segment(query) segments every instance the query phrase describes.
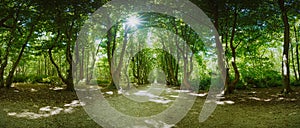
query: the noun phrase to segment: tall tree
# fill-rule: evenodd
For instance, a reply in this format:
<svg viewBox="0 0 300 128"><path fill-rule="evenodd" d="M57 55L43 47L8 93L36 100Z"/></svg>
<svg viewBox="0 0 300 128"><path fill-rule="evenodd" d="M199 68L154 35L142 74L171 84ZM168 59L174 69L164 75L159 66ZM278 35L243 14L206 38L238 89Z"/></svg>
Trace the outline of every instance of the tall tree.
<svg viewBox="0 0 300 128"><path fill-rule="evenodd" d="M300 78L300 70L299 55L299 47L298 36L296 27L296 23L294 26L294 32L296 44L296 57L297 67L298 75Z"/></svg>
<svg viewBox="0 0 300 128"><path fill-rule="evenodd" d="M289 52L290 34L290 26L288 20L287 11L285 7L285 3L284 0L278 0L278 4L280 8L281 12L282 20L284 24L284 40L283 49L282 66L283 85L284 85L283 93L289 93L291 91L290 82L290 76L289 59Z"/></svg>

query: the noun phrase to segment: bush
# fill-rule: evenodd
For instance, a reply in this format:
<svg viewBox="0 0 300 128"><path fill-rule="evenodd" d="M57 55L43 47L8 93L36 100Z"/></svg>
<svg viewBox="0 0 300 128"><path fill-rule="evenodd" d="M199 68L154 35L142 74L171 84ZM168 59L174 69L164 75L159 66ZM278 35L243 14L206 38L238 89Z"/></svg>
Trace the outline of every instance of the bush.
<svg viewBox="0 0 300 128"><path fill-rule="evenodd" d="M47 77L42 79L42 83L47 83L53 85L63 85L63 83L59 77L55 76L49 76Z"/></svg>
<svg viewBox="0 0 300 128"><path fill-rule="evenodd" d="M264 73L263 76L264 77L258 78L254 75L245 76L244 78L244 82L247 86L252 87L257 87L261 88L270 87L274 87L281 86L282 84L282 78L279 72L271 70L267 71L266 71L265 75Z"/></svg>
<svg viewBox="0 0 300 128"><path fill-rule="evenodd" d="M201 90L205 90L208 89L211 83L211 77L206 77L208 76L201 78L200 81L199 89Z"/></svg>
<svg viewBox="0 0 300 128"><path fill-rule="evenodd" d="M98 79L96 80L98 85L106 85L110 83L110 81L108 80L102 80Z"/></svg>
<svg viewBox="0 0 300 128"><path fill-rule="evenodd" d="M268 71L262 81L264 82L262 83L266 85L266 87L274 87L281 86L282 84L282 76L276 71L271 71L273 70L269 71Z"/></svg>
<svg viewBox="0 0 300 128"><path fill-rule="evenodd" d="M23 83L28 82L33 84L38 83L44 83L56 85L62 85L63 83L60 79L60 78L55 76L39 75L16 75L15 77L14 75L13 82L15 83L20 82L18 83Z"/></svg>
<svg viewBox="0 0 300 128"><path fill-rule="evenodd" d="M246 81L241 80L237 83L236 88L237 89L242 89L240 90L247 89L250 87L248 85L247 87L248 83L244 82ZM254 86L256 85L252 85L252 87ZM251 84L250 85L251 87Z"/></svg>
<svg viewBox="0 0 300 128"><path fill-rule="evenodd" d="M13 78L13 82L15 83L19 83L17 82L22 83L28 82L27 81L28 77L24 75L15 75Z"/></svg>
<svg viewBox="0 0 300 128"><path fill-rule="evenodd" d="M300 86L300 80L296 80L292 82L291 81L291 85L296 86Z"/></svg>
<svg viewBox="0 0 300 128"><path fill-rule="evenodd" d="M44 83L43 80L43 79L49 77L46 75L31 75L29 76L28 77L28 82L33 83L33 84L36 83Z"/></svg>

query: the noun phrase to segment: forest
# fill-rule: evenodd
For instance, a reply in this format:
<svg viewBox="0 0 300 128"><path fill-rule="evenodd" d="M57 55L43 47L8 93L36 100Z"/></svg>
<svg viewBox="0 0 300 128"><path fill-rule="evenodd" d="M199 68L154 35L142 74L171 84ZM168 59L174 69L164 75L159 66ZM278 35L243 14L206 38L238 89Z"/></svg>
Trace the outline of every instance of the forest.
<svg viewBox="0 0 300 128"><path fill-rule="evenodd" d="M41 0L0 0L0 127L8 128L13 127L113 127L179 128L218 127L300 127L300 63L299 58L300 26L300 0L294 0L154 0L55 0L51 1Z"/></svg>

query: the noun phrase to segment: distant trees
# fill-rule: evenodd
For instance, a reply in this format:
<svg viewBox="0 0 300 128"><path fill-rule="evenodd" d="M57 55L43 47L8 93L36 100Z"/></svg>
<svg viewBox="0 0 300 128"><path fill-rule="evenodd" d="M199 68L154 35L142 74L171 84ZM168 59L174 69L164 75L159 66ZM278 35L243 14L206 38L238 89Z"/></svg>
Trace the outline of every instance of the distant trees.
<svg viewBox="0 0 300 128"><path fill-rule="evenodd" d="M225 93L228 94L233 93L233 90L238 87L252 85L265 87L278 85L278 77L277 73L272 75L266 72L279 72L279 68L275 65L279 64L278 56L281 51L279 46L280 42L281 30L281 23L274 21L282 19L285 27L284 38L284 51L280 58L283 58L283 54L287 56L289 49L289 44L287 44L290 37L287 37L289 33L289 19L297 17L296 14L300 10L295 9L300 6L294 1L282 1L272 2L257 0L258 1L245 2L247 1L241 3L232 1L208 1L205 0L201 1L194 1L194 3L199 5L211 18L220 35L220 37L224 45L227 67L227 78L225 84ZM290 69L287 69L286 77L282 76L286 90L290 90L288 76ZM286 60L286 69L291 63L288 57ZM296 54L296 62L298 63L299 59ZM297 44L295 50L297 54L298 49ZM231 65L233 69L233 72L231 72ZM283 75L283 65L281 68ZM280 2L282 6L278 6ZM287 10L291 10L289 14ZM294 78L297 78L296 74ZM277 68L270 68L275 67Z"/></svg>
<svg viewBox="0 0 300 128"><path fill-rule="evenodd" d="M123 73L120 69L123 64L121 56L114 58L114 54L121 54L115 49L122 47L121 52L132 56L131 61L123 63L129 65L125 70L129 71L128 79L139 84L148 84L148 76L154 68L158 68L165 72L166 84L178 86L182 83L190 90L189 82L195 61L202 65L206 64L205 55L201 56L200 52L205 52L204 42L190 26L180 19L157 13L140 13L144 21L140 28L142 32L127 31L123 28L124 18L107 30L105 37L98 37L96 32L87 29L81 32L88 35L85 41L77 39L84 23L93 12L108 1L61 1L57 0L51 1L27 1L5 0L0 3L0 46L0 88L5 87L9 88L14 81L14 76L25 75L56 76L67 86L66 90L73 91L75 82L85 79L87 84L98 79L95 74L100 72L104 74L101 78L110 80L109 88L117 88L112 80L113 76L118 76ZM299 40L299 3L295 1L289 1L279 0L275 2L257 0L249 2L222 1L190 0L202 9L211 19L219 33L219 39L216 35L216 41L222 42L224 47L226 68L225 90L226 94L233 93L235 88L244 88L256 86L265 87L283 84L285 94L291 91L290 85L294 79L299 81L300 75L298 46ZM141 50L150 38L150 34L158 37L153 41L161 43L160 47L165 51L153 50ZM199 73L207 78L202 78L208 81L209 71L203 66ZM136 46L131 46L130 42L139 42L138 47L141 51L133 55ZM96 28L108 27L110 23L102 25L90 24ZM153 28L165 29L177 36L159 31ZM101 41L100 46L91 46L96 41ZM279 79L281 70L282 83L278 83ZM99 60L96 56L100 54L104 57ZM194 55L198 56L196 60L190 57ZM281 44L281 36L283 36L283 48ZM178 43L183 40L186 44ZM294 72L290 76L290 70ZM290 64L294 67L289 69ZM277 65L281 62L281 67Z"/></svg>
<svg viewBox="0 0 300 128"><path fill-rule="evenodd" d="M1 12L4 17L1 21L1 36L3 37L1 40L1 47L4 49L1 49L1 56L0 60L1 64L0 73L0 87L4 87L4 84L8 88L10 88L13 81L14 74L20 62L25 50L29 43L29 42L33 41L36 37L36 33L33 33L39 28L35 25L39 23L39 19L41 15L40 11L36 10L37 5L30 1L26 2L20 1L4 1L0 4L6 4L1 6ZM6 75L5 70L9 73L4 81L4 76Z"/></svg>
<svg viewBox="0 0 300 128"><path fill-rule="evenodd" d="M15 72L19 64L22 60L22 56L25 54L42 55L47 56L47 54L41 54L38 52L43 52L48 51L50 61L57 72L56 72L63 82L67 85L66 89L71 91L74 90L72 69L73 69L72 65L76 65L79 61L72 58L73 51L79 30L83 23L87 19L87 15L97 8L95 5L99 5L102 4L98 2L68 1L53 1L49 2L45 1L6 1L1 2L1 13L3 13L4 18L0 21L1 27L1 37L2 35L1 44L3 49L1 49L1 56L0 60L1 64L0 73L0 87L4 87L4 83L8 89L11 86ZM53 55L53 50L58 54L61 50L65 52L63 55L68 65L66 71L61 69L65 69L63 65L56 62L58 59L62 64L61 58L56 59ZM28 49L36 51L29 52ZM8 75L4 81L4 76ZM18 53L17 57L15 53ZM45 64L45 69L47 64Z"/></svg>

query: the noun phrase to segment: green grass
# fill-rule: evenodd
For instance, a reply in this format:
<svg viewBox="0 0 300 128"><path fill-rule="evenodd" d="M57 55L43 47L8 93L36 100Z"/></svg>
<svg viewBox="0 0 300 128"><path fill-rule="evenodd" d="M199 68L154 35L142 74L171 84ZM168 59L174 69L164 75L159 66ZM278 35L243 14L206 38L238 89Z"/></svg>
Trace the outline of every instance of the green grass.
<svg viewBox="0 0 300 128"><path fill-rule="evenodd" d="M205 99L205 97L198 97L195 102L192 108L184 118L174 126L177 128L190 128L209 127L213 128L218 127L231 127L235 128L246 127L272 128L276 127L280 128L284 127L291 128L296 128L300 127L300 87L294 87L295 92L293 94L285 96L279 95L280 88L261 88L250 90L237 91L236 94L230 96L223 100L230 100L236 102L233 104L218 105L216 109L210 117L204 123L199 123L198 117ZM11 112L21 113L26 111L38 113L40 108L46 106L68 108L63 105L73 102L72 101L77 99L76 94L71 92L49 90L47 85L20 84L15 87L19 89L19 92L14 92L14 90L9 90L1 89L0 94L0 128L13 128L17 127L24 128L72 128L81 128L85 127L100 128L100 126L91 119L86 113L82 107L74 107L73 113L68 113L62 112L56 115L34 119L22 118L7 115ZM156 114L161 112L170 106L173 102L166 104L160 104L152 102L139 103L129 100L125 96L115 95L107 95L107 99L111 105L124 114L142 117ZM33 87L37 92L31 92ZM162 96L166 96L168 95L163 93ZM272 99L269 101L266 99Z"/></svg>

